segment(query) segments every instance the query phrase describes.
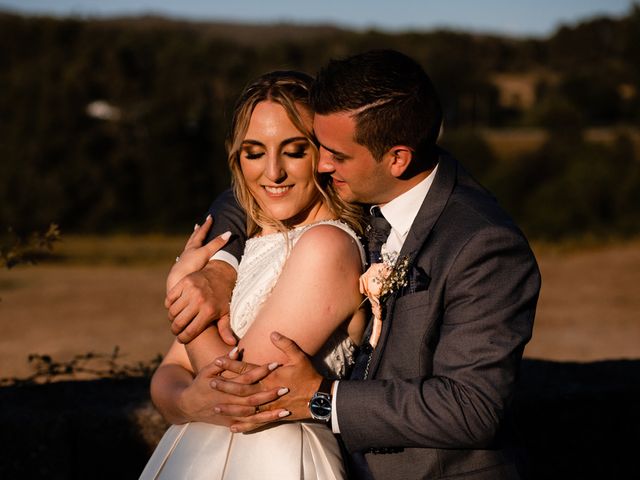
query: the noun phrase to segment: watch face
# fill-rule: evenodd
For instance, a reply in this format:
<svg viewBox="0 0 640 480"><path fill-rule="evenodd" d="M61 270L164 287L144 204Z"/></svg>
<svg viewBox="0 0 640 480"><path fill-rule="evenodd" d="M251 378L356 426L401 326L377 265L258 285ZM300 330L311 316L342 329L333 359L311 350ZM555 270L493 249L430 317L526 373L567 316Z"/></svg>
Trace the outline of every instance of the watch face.
<svg viewBox="0 0 640 480"><path fill-rule="evenodd" d="M326 420L330 417L331 413L331 399L327 395L321 394L317 394L311 399L309 407L313 417L317 419Z"/></svg>

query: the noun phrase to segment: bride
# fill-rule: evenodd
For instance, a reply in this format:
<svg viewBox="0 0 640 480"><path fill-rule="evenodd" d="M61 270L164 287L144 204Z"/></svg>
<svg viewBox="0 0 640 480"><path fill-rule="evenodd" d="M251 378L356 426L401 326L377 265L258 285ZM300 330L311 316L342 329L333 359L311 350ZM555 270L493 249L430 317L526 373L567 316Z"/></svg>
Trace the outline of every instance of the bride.
<svg viewBox="0 0 640 480"><path fill-rule="evenodd" d="M325 377L341 378L353 362L354 349L361 339L365 321L358 284L365 257L356 234L360 227L357 209L342 202L328 183L314 172L318 153L311 133L313 114L307 101L312 78L297 72L272 72L259 78L246 88L237 102L227 148L236 199L248 214L247 241L231 303L231 326L240 340L238 346L244 360L259 365L275 360L283 364L287 357L270 342L269 332L277 331L294 340L308 354ZM202 405L194 405L189 394L194 390L220 396L223 404L225 394L211 390L212 360L227 353L229 347L220 339L216 328L211 327L186 346L175 341L152 379L151 391L152 399L172 425L165 434L141 475L141 479L342 479L345 475L338 444L325 422L285 422L250 434L232 433L227 426L239 419L218 414ZM209 217L202 226L197 226L178 262L173 267L167 279L168 290L185 275L204 267L215 241L200 247L212 221ZM282 387L275 395L285 395L289 392ZM290 413L284 410L278 413L282 418Z"/></svg>

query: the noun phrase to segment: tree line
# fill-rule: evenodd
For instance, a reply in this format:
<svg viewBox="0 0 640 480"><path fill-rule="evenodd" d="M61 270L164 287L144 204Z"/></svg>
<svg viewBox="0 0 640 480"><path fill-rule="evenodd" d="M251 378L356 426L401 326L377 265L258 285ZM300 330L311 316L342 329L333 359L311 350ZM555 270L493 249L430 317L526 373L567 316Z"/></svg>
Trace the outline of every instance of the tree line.
<svg viewBox="0 0 640 480"><path fill-rule="evenodd" d="M432 77L445 107L445 131L443 142L493 192L531 236L552 239L588 233L630 235L640 230L640 157L631 140L623 135L608 144L589 144L582 133L588 126L640 125L640 6L633 6L624 18L598 18L573 26L564 26L547 39L519 39L449 31L390 33L375 31L358 32L329 27L225 25L181 22L155 18L97 20L61 19L0 14L0 226L24 233L55 222L66 232L182 232L204 212L213 198L229 185L224 140L234 100L247 81L266 71L287 68L313 73L328 60L373 48L395 48L417 59ZM483 128L538 127L548 132L544 145L528 154L508 161L499 160L480 134ZM528 83L535 100L527 106L507 101L497 75L510 75Z"/></svg>

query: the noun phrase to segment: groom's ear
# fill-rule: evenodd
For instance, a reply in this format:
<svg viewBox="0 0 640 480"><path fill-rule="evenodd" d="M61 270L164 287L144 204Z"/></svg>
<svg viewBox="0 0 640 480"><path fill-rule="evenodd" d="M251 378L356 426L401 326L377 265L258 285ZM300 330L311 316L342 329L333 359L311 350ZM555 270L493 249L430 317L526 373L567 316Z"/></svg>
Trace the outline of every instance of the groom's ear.
<svg viewBox="0 0 640 480"><path fill-rule="evenodd" d="M411 148L402 145L398 145L389 150L386 155L387 157L391 175L397 178L404 176L411 164L415 152Z"/></svg>

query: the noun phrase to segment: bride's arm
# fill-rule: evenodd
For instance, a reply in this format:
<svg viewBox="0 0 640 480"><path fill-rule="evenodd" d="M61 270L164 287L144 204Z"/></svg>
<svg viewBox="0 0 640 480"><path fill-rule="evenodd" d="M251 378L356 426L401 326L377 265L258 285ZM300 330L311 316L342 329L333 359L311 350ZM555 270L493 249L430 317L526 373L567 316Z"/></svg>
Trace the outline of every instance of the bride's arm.
<svg viewBox="0 0 640 480"><path fill-rule="evenodd" d="M152 400L157 409L167 421L173 424L180 424L190 421L198 421L222 424L225 419L217 419L211 404L207 409L208 400L213 396L208 385L209 377L203 372L197 377L192 367L184 347L175 340L159 367L154 374L151 381L150 391Z"/></svg>
<svg viewBox="0 0 640 480"><path fill-rule="evenodd" d="M364 325L364 316L357 313L361 300L358 284L361 267L360 253L355 240L341 229L327 224L311 228L305 232L294 247L272 292L244 337L239 343L245 361L260 365L274 361L283 363L287 360L284 354L273 345L269 338L271 332L276 330L295 341L307 354L312 355L318 351L336 329L344 323L355 342L359 342ZM209 327L185 347L195 373L218 357L225 355L230 349L219 336L217 328Z"/></svg>
<svg viewBox="0 0 640 480"><path fill-rule="evenodd" d="M202 226L196 224L194 231L188 240L183 251L172 267L167 277L166 286L168 294L173 291L177 284L186 276L194 272L206 270L212 262L208 259L223 247L230 237L228 231L203 245L203 241L213 222L212 215L208 215ZM175 347L182 346L178 351L180 355L175 358L182 358L182 355L187 354L189 367L196 373L216 358L224 355L232 348L223 341L216 326L209 326L185 347L177 343ZM203 283L218 282L230 283L228 278L206 278ZM190 310L185 313L197 316L207 315L207 312L192 312ZM178 296L176 308L189 308L182 306L179 294L174 294ZM201 288L212 288L213 285L205 285ZM177 351L173 346L169 353Z"/></svg>
<svg viewBox="0 0 640 480"><path fill-rule="evenodd" d="M362 269L358 245L352 237L337 227L329 225L319 225L305 232L294 247L271 294L261 309L256 319L238 345L244 352L243 360L255 364L262 364L275 361L283 363L287 360L286 356L274 346L270 339L271 332L277 331L292 339L309 355L317 353L337 327L353 320L360 324L351 329L357 342L364 326L364 317L358 313L361 297L358 286L358 280Z"/></svg>

